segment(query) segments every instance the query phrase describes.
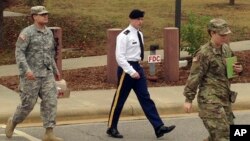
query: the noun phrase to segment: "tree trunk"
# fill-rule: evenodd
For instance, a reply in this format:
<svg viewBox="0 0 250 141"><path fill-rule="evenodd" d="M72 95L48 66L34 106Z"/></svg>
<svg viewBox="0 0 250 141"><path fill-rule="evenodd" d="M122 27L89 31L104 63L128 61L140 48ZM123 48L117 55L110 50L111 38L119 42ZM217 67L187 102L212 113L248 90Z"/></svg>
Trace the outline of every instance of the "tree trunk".
<svg viewBox="0 0 250 141"><path fill-rule="evenodd" d="M235 5L235 0L230 0L229 3L229 5Z"/></svg>
<svg viewBox="0 0 250 141"><path fill-rule="evenodd" d="M0 1L0 51L4 46L4 39L3 35L4 37L3 32L3 25L4 27L3 22L3 16L4 6L4 2L1 0Z"/></svg>

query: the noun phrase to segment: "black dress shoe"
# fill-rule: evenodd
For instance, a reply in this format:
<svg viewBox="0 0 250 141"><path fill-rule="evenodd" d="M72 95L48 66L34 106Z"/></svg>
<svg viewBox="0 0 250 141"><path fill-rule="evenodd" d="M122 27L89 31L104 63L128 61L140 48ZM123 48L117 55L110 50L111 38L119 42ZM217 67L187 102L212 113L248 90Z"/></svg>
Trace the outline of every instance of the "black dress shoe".
<svg viewBox="0 0 250 141"><path fill-rule="evenodd" d="M168 133L172 131L176 126L174 125L167 127L163 125L160 127L160 128L155 131L155 133L157 137L157 138L161 137L166 133Z"/></svg>
<svg viewBox="0 0 250 141"><path fill-rule="evenodd" d="M117 129L113 128L108 128L107 132L106 133L110 136L116 138L123 138L123 134L122 136Z"/></svg>

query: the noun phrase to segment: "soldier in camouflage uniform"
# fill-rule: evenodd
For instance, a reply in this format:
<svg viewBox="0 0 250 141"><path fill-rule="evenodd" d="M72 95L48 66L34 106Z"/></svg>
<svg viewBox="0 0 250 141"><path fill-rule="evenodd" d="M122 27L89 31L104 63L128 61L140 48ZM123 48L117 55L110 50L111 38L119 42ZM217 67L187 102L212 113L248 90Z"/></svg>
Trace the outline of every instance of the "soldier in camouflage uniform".
<svg viewBox="0 0 250 141"><path fill-rule="evenodd" d="M185 112L190 112L192 108L192 102L195 97L197 89L199 89L197 98L198 102L199 112L199 116L202 120L205 126L209 133L209 137L203 141L229 141L229 130L230 124L234 124L234 116L232 111L231 104L235 99L236 93L230 90L230 81L227 76L226 65L225 58L232 57L233 53L228 44L229 38L228 36L231 32L225 20L221 19L212 19L208 25L208 32L211 38L209 42L199 48L197 52L194 55L192 62L192 66L190 72L184 91L184 95L186 98L184 105ZM240 63L233 64L233 69L236 73L240 73L243 69Z"/></svg>
<svg viewBox="0 0 250 141"><path fill-rule="evenodd" d="M12 137L15 126L20 123L27 117L34 107L39 96L41 99L41 116L43 121L43 125L46 131L42 141L64 141L53 134L53 129L56 123L57 99L57 91L56 87L55 78L59 79L60 75L58 70L54 59L55 51L55 44L53 34L51 30L46 27L48 20L48 12L44 6L35 6L31 8L31 16L34 22L35 23L31 25L22 30L20 34L16 43L16 53L15 51L17 65L19 70L20 86L19 85L20 92L21 104L17 107L16 111L12 117L8 120L5 132L7 137L10 138Z"/></svg>

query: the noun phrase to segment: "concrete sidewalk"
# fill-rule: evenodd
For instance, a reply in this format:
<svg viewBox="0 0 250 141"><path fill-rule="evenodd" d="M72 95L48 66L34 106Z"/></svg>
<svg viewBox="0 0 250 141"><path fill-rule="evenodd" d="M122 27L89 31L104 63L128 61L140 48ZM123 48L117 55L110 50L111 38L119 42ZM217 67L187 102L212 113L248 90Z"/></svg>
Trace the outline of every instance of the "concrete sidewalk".
<svg viewBox="0 0 250 141"><path fill-rule="evenodd" d="M109 112L115 91L115 89L111 89L107 90L99 90L77 91L72 91L70 98L66 99L58 99L58 112L57 117L58 121L64 121L85 119L102 118L108 118ZM160 114L168 114L166 115L184 113L183 108L184 96L182 95L184 86L172 86L170 87L150 87L149 89L151 96L155 103ZM19 94L1 85L0 85L0 124L5 124L6 120L15 112L16 106L20 103ZM104 54L103 56L89 57L71 59L63 60L63 70L68 69L73 69L87 67L99 66L106 65L106 57ZM232 90L239 92L236 103L232 105L234 109L239 110L250 109L250 94L249 96L250 88L250 83L239 83L237 84L232 84ZM124 116L133 116L144 115L136 97L132 91L124 107L122 114ZM40 101L38 101L36 106L29 116L25 121L27 123L41 122L40 115ZM0 66L0 76L6 76L17 75L16 65L8 65L4 66ZM231 43L231 47L234 51L241 50L250 50L250 41L243 41ZM194 104L194 112L196 112L197 107L197 103L195 99ZM181 56L185 56L185 51ZM162 51L157 51L158 53L162 53Z"/></svg>
<svg viewBox="0 0 250 141"><path fill-rule="evenodd" d="M61 122L61 123L72 120L78 120L104 118L108 118L108 116L114 93L115 93L115 89L110 89L108 90L97 90L79 91L75 91L71 92L70 98L58 100L58 109L57 120ZM170 87L153 87L149 88L150 94L151 92L151 97L154 101L160 114L162 115L183 114L184 112L183 107L184 99L183 92L184 86L172 86ZM5 87L0 85L1 94L0 97L0 107L2 107L0 110L0 124L4 124L7 120L14 112L17 106L20 102L19 97L17 93ZM241 83L239 84L232 84L232 90L236 91L239 93L235 104L233 104L233 109L237 110L241 110L250 109L250 97L249 93L250 89L250 83ZM122 112L122 116L139 116L144 115L136 96L132 91L125 104ZM29 116L25 121L27 123L32 123L41 122L40 115L40 102L39 100L34 109ZM197 103L195 98L193 104L194 112L197 112Z"/></svg>

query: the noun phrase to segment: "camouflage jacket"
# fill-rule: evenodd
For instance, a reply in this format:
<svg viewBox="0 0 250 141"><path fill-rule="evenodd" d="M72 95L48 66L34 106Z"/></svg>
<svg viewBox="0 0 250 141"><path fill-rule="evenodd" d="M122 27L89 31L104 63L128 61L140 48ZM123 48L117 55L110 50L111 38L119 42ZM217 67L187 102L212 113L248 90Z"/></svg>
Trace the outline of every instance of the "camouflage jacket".
<svg viewBox="0 0 250 141"><path fill-rule="evenodd" d="M228 78L227 79L226 65L225 58L233 56L233 52L227 44L222 45L222 47L218 49L217 49L213 46L215 46L212 42L208 42L208 43L202 46L195 54L193 58L192 65L190 72L184 91L184 95L186 98L186 102L192 102L192 101L195 97L198 88L199 88L197 100L198 100L198 103L219 103L223 105L228 105L229 103L230 82Z"/></svg>
<svg viewBox="0 0 250 141"><path fill-rule="evenodd" d="M55 44L53 34L51 30L46 27L45 26L45 30L39 30L34 24L29 26L22 30L20 34L16 43L16 48L15 55L20 75L24 75L29 71L33 72L33 74L37 77L44 77L48 75L48 73L52 73L56 74L58 71L54 58L55 52Z"/></svg>

